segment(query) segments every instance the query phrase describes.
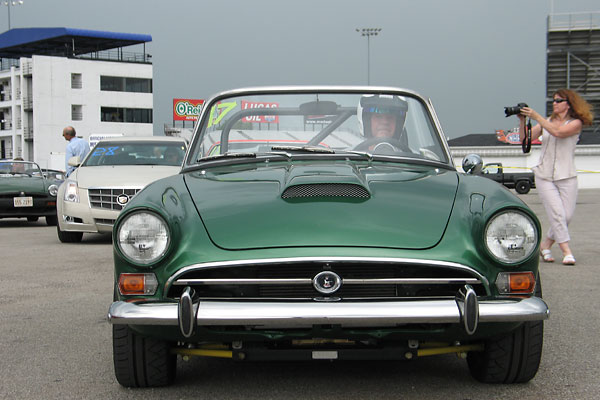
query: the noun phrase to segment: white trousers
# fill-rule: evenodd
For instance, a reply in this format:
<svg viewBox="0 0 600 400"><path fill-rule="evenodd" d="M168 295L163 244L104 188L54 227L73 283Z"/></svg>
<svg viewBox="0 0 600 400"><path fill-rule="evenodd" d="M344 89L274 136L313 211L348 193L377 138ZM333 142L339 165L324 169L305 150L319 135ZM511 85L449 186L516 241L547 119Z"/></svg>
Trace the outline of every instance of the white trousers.
<svg viewBox="0 0 600 400"><path fill-rule="evenodd" d="M572 218L575 210L577 197L578 187L577 177L553 181L541 179L536 176L536 187L546 212L548 218L549 226L546 237L558 243L568 242L570 238L568 230L568 225Z"/></svg>

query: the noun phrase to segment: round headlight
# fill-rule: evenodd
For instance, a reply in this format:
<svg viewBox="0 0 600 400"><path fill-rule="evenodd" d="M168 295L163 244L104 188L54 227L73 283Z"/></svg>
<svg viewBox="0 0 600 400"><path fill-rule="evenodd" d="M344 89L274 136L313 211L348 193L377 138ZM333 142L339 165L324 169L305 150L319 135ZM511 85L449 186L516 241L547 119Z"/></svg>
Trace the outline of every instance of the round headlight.
<svg viewBox="0 0 600 400"><path fill-rule="evenodd" d="M48 187L48 192L51 196L56 197L57 195L58 190L58 186L54 184L53 184Z"/></svg>
<svg viewBox="0 0 600 400"><path fill-rule="evenodd" d="M118 227L117 236L117 243L122 253L133 262L144 265L149 265L160 259L167 251L169 244L169 231L166 224L163 219L152 213L148 212L134 212L125 217Z"/></svg>
<svg viewBox="0 0 600 400"><path fill-rule="evenodd" d="M530 217L518 211L508 211L495 215L488 223L485 230L485 239L486 245L491 254L503 263L515 264L521 262L529 257L536 248L538 239L538 234L536 226Z"/></svg>

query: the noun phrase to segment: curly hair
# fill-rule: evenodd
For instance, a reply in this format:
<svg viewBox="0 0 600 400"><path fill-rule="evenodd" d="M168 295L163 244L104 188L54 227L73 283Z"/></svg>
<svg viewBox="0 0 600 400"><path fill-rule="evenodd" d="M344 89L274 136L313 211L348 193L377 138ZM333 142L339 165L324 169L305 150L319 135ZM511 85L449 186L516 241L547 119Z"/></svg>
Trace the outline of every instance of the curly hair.
<svg viewBox="0 0 600 400"><path fill-rule="evenodd" d="M553 97L557 95L562 98L567 99L568 104L570 105L569 114L572 118L578 119L582 121L583 125L592 125L594 116L592 110L592 106L578 94L574 91L570 89L560 89L553 92Z"/></svg>

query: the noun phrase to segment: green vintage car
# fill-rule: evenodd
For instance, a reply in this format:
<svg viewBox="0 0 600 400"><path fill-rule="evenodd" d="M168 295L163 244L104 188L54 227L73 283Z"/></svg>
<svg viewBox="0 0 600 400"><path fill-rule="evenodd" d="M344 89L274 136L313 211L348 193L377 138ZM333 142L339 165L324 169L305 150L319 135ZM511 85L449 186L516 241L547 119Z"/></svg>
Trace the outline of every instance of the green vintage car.
<svg viewBox="0 0 600 400"><path fill-rule="evenodd" d="M175 379L177 358L195 356L227 357L236 361L273 360L303 360L410 359L454 352L465 357L472 376L481 382L528 382L537 372L542 354L543 322L550 314L542 298L538 265L540 223L528 206L495 182L474 174L481 166L481 158L467 156L462 166L472 174L457 172L431 102L412 91L385 87L317 87L267 87L225 91L206 101L180 174L156 181L142 190L122 211L114 226L114 300L107 315L113 329L114 369L119 384L130 387L169 385Z"/></svg>
<svg viewBox="0 0 600 400"><path fill-rule="evenodd" d="M47 224L53 226L57 225L56 204L56 197L58 190L57 182L47 179L37 164L32 162L17 160L0 160L0 218L25 218L29 221L37 221L41 216L45 217Z"/></svg>

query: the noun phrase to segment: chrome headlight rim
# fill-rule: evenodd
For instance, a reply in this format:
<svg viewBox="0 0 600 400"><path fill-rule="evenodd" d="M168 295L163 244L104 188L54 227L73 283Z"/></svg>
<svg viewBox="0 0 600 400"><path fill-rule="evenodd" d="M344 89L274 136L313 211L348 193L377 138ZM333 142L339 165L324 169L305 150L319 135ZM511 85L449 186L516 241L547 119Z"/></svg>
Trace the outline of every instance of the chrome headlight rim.
<svg viewBox="0 0 600 400"><path fill-rule="evenodd" d="M58 191L58 187L56 184L52 184L50 185L49 185L47 190L50 196L55 197L57 197Z"/></svg>
<svg viewBox="0 0 600 400"><path fill-rule="evenodd" d="M166 221L160 214L153 210L144 208L137 208L121 215L113 233L115 247L122 258L128 262L138 267L149 268L153 267L162 260L169 254L171 247L171 243L172 233L169 225ZM148 214L156 219L164 226L167 239L163 249L159 253L159 255L149 260L141 261L138 259L133 258L123 249L120 237L121 230L130 219L131 218L140 214Z"/></svg>
<svg viewBox="0 0 600 400"><path fill-rule="evenodd" d="M491 258L503 266L514 267L527 261L536 256L540 238L540 230L533 217L525 211L517 208L511 208L509 209L503 209L493 214L486 223L483 232L483 240L484 246ZM504 258L496 253L490 246L488 242L488 233L490 228L494 222L498 221L498 219L508 215L509 214L513 214L516 216L521 217L527 222L533 236L530 242L529 248L523 256L511 260Z"/></svg>

